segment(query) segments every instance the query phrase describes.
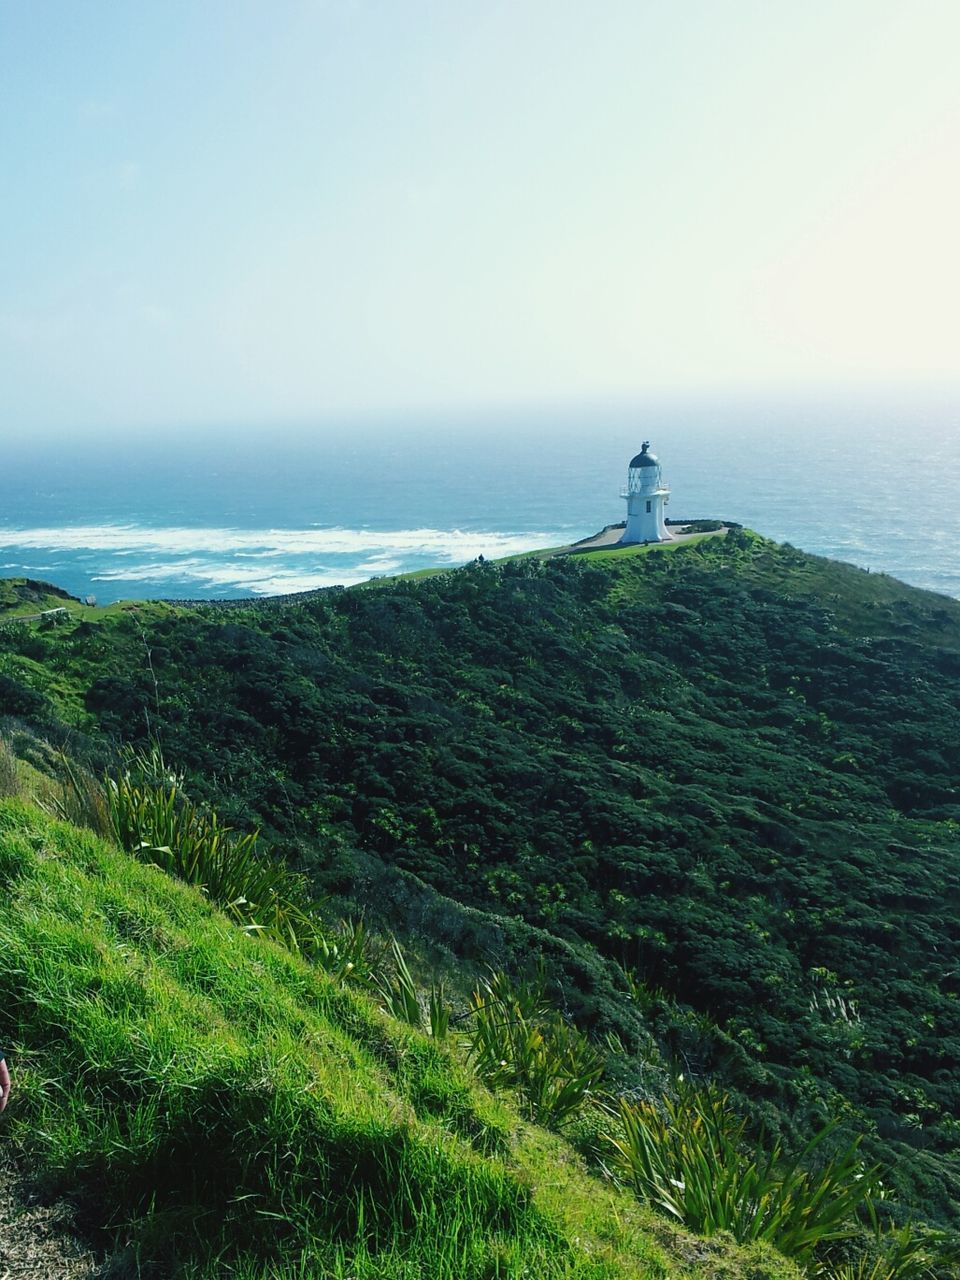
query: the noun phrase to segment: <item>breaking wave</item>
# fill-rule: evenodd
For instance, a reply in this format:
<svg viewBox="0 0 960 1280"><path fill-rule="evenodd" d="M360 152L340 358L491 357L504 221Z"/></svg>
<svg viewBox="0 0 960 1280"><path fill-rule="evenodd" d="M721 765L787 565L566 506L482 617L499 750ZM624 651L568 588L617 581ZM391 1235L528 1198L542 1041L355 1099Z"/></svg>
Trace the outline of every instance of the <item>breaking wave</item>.
<svg viewBox="0 0 960 1280"><path fill-rule="evenodd" d="M431 565L442 567L462 564L479 557L494 558L516 554L568 540L563 531L503 532L424 528L397 530L313 526L301 529L245 529L225 527L151 527L129 523L119 524L0 528L0 550L7 554L25 553L24 562L10 562L6 568L35 573L38 566L28 564L38 551L73 557L75 570L82 566L89 583L140 585L165 596L224 591L262 595L289 594L337 585L349 585L380 575L402 572Z"/></svg>

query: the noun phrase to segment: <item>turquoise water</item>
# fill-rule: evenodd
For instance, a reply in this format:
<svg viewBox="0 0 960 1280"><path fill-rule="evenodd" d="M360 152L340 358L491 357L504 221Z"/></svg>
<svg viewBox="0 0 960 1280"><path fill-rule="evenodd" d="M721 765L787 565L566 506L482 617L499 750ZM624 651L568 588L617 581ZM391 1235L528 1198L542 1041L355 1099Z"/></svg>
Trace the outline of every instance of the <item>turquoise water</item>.
<svg viewBox="0 0 960 1280"><path fill-rule="evenodd" d="M851 398L833 403L601 406L356 423L264 433L157 433L148 439L50 446L17 439L2 444L6 461L0 474L0 575L37 577L104 602L126 597L230 597L285 593L568 542L624 517L620 493L629 459L645 438L652 441L672 490L670 517L713 516L740 521L780 541L892 574L914 584L960 597L960 424L956 401L867 405Z"/></svg>

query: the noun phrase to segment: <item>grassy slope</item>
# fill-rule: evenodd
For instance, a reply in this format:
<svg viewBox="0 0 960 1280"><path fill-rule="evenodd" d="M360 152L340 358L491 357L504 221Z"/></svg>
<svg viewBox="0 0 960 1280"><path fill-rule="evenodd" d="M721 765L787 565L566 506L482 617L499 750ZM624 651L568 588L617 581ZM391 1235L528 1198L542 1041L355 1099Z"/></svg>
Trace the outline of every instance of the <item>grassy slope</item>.
<svg viewBox="0 0 960 1280"><path fill-rule="evenodd" d="M33 634L57 633L57 628L115 623L119 620L135 621L136 625L143 626L183 611L159 601L121 601L104 606L87 605L56 586L29 579L0 579L0 631L26 638ZM7 654L0 658L0 676L15 679L49 697L63 722L76 728L90 723L74 678L53 670L39 658L25 652L17 655Z"/></svg>
<svg viewBox="0 0 960 1280"><path fill-rule="evenodd" d="M844 562L821 557L764 539L747 529L743 535L752 541L755 553L751 560L737 565L738 578L752 588L764 588L782 600L808 600L828 609L845 628L862 637L905 637L912 629L914 637L929 645L942 644L953 646L960 644L960 601L909 585L884 573L873 573ZM658 590L649 581L632 575L626 581L621 573L619 592L615 586L613 592L626 601L654 599ZM915 621L922 616L922 632L910 627L908 619ZM608 554L607 568L616 569L615 555ZM677 549L683 554L696 543L692 540Z"/></svg>
<svg viewBox="0 0 960 1280"><path fill-rule="evenodd" d="M623 546L614 545L606 548L582 549L576 543L570 548L563 546L539 549L499 558L491 563L501 564L532 559L544 559L567 555L607 561L649 554L653 552L675 552L706 540L720 536L720 530L685 536L683 542L634 544ZM390 576L375 577L365 582L357 584L354 589L379 588L394 585L399 582L420 580L437 577L457 571L454 567L423 568L422 569Z"/></svg>
<svg viewBox="0 0 960 1280"><path fill-rule="evenodd" d="M18 1096L3 1120L10 1138L49 1190L68 1194L103 1240L131 1240L142 1258L162 1258L161 1273L184 1276L410 1278L566 1277L570 1280L702 1276L793 1277L795 1270L774 1254L684 1237L584 1171L563 1141L527 1125L473 1082L454 1054L383 1016L365 998L344 990L284 951L246 938L193 892L78 831L12 801L0 803L0 1035L13 1047Z"/></svg>
<svg viewBox="0 0 960 1280"><path fill-rule="evenodd" d="M120 601L102 606L86 604L62 589L46 583L24 578L0 579L0 623L24 619L37 620L36 615L61 610L66 611L73 620L97 621L133 611L151 617L160 616L178 611L174 607L159 601ZM55 619L50 623L55 626Z"/></svg>
<svg viewBox="0 0 960 1280"><path fill-rule="evenodd" d="M224 655L205 652L222 628L239 652L254 638L245 661L262 673L288 668L285 689L300 696L299 673L315 671L317 697L344 674L385 685L395 702L375 706L380 738L414 725L427 740L446 732L446 719L483 762L485 789L498 785L507 840L523 815L508 788L512 734L545 778L575 764L584 774L568 792L570 846L606 786L627 846L642 848L654 874L662 864L678 884L637 890L641 925L664 936L652 979L712 1015L720 997L745 996L724 1031L747 1047L763 1041L749 1072L761 1094L800 1108L820 1075L831 1082L827 1101L855 1098L856 1118L879 1125L878 1157L894 1169L901 1195L955 1223L960 1185L955 1123L956 1001L948 953L956 941L956 818L895 813L877 775L901 772L898 741L909 727L906 760L924 737L952 763L953 721L945 714L926 722L925 708L960 706L955 656L960 652L960 603L864 571L755 540L749 552L717 539L662 556L613 552L602 556L603 599L577 615L570 580L602 557L579 556L550 565L550 604L566 607L554 629L533 588L512 579L475 602L465 597L471 571L447 571L444 583L394 583L395 592L343 592L342 605L365 598L365 612L330 614L331 593L303 608L190 612L151 637L171 735L196 718L201 746L217 741L205 717L235 695L205 688ZM28 685L47 694L68 723L94 723L84 701L93 681L112 669L131 681L130 707L114 718L114 734L135 732L154 703L137 619L118 615L81 637L82 625L55 627L43 658L7 652L3 664L31 664ZM371 903L398 900L390 926L445 943L459 957L466 920L482 943L468 957L482 964L491 932L500 930L538 947L580 944L567 925L562 934L531 911L533 872L518 888L519 905L471 892L464 873L437 886L475 909L431 898L429 922L410 876L429 874L423 848L411 841L400 883L378 865L369 874ZM670 683L670 707L639 708L635 689L620 690L587 665L582 690L602 709L633 706L640 714L623 751L614 737L587 751L565 740L541 750L542 725L555 729L556 717L538 718L537 700L562 688L573 667L593 653L617 673L641 653L654 657ZM288 814L287 779L298 781L303 737L322 744L327 724L341 724L344 706L360 726L373 704L352 692L319 707L306 735L287 742L305 711L280 710L282 755L270 756L254 737L247 785L275 776L284 784L256 816ZM428 681L436 614L449 600L463 600L478 656L464 663L461 624L435 670L455 674L456 701L437 708L438 686ZM851 1028L809 1015L809 974L834 969L858 1004L863 1021ZM405 742L385 780L397 783L398 809L415 781L450 823L458 814L440 809L441 770L407 766L421 748ZM515 620L497 608L512 593L532 621L522 643L490 660L482 643L500 628L508 637ZM225 766L252 726L240 719L227 725L214 768L226 781L217 802L245 792ZM185 735L173 754L201 779L215 774ZM163 658L163 645L199 634L189 669L178 649ZM831 708L838 675L852 681L843 696L853 719ZM383 595L384 641L370 642L368 626ZM535 935L498 916L523 912L541 930ZM497 871L492 831L484 829L485 870ZM613 914L583 893L583 903L601 922ZM635 780L644 809L634 820L629 791ZM504 767L495 779L491 746L503 749ZM571 638L571 650L549 652L557 634ZM39 641L43 623L14 626ZM785 679L795 659L808 684ZM821 739L817 710L836 722ZM834 665L838 625L846 667ZM612 854L601 871L616 878L620 867ZM762 671L777 660L777 681L769 686ZM473 716L461 693L474 693L480 709ZM394 616L411 628L409 653ZM822 660L823 688L808 687ZM499 669L512 684L488 688ZM357 778L360 798L371 793L367 778ZM571 715L591 711L582 697Z"/></svg>

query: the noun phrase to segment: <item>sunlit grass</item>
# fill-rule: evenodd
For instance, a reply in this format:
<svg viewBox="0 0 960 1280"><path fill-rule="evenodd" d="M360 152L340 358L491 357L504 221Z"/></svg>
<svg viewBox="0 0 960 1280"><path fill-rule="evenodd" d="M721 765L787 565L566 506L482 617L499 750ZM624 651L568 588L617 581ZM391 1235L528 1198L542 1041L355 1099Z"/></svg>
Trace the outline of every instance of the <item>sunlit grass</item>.
<svg viewBox="0 0 960 1280"><path fill-rule="evenodd" d="M534 1276L539 1280L665 1280L686 1274L680 1258L658 1243L623 1195L584 1176L571 1150L540 1131L526 1130L512 1111L477 1085L454 1050L380 1013L374 1000L267 940L250 938L187 886L86 834L8 800L0 808L0 1037L12 1051L18 1091L4 1118L8 1140L51 1193L68 1194L79 1206L81 1223L104 1243L130 1241L130 1277L153 1261L166 1277L430 1277L466 1280ZM790 1277L788 1264L724 1247L716 1263L726 1276Z"/></svg>

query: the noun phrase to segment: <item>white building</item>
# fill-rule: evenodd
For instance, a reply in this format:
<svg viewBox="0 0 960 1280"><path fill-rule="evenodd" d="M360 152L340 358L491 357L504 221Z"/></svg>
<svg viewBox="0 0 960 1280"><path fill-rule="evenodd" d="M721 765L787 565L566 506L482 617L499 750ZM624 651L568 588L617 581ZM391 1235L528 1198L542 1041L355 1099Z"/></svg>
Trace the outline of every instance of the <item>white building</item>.
<svg viewBox="0 0 960 1280"><path fill-rule="evenodd" d="M645 441L639 454L632 459L629 465L628 482L621 492L627 503L627 521L620 543L627 544L664 541L669 538L664 517L664 509L669 497L669 490L663 478L660 464L656 456L649 452L649 441Z"/></svg>

